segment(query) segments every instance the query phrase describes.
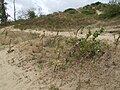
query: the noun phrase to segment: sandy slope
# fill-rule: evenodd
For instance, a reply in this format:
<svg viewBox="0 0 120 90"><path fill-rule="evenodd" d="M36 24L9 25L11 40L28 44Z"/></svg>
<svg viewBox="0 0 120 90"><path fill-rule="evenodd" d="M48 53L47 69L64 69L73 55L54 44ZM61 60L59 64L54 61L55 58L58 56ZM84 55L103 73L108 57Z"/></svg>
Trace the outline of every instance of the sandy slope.
<svg viewBox="0 0 120 90"><path fill-rule="evenodd" d="M27 90L27 89L30 85L30 80L28 78L27 73L23 70L13 65L9 65L13 62L15 61L11 61L9 60L14 59L15 55L17 58L18 54L19 53L13 53L9 54L7 53L7 49L0 51L0 90Z"/></svg>
<svg viewBox="0 0 120 90"><path fill-rule="evenodd" d="M13 26L8 27L4 28L0 31L9 30L7 31L19 32L32 33L36 33L42 35L44 32L45 31L45 35L48 36L54 36L58 33L57 32L53 31L42 30L38 31L40 30L32 30L26 29L28 30L22 30L22 31L18 29L14 29ZM106 27L105 30L106 33L103 34L98 37L98 39L102 40L103 39L109 42L114 42L114 34L116 35L116 39L119 35L118 33L109 33L109 32L116 31L120 33L120 29L118 28L110 27ZM59 35L66 37L75 37L76 30L68 32L67 31L61 32L59 32ZM85 36L86 34L84 33L88 32L88 30L86 27L83 33L84 34L80 34L80 30L78 33L77 37L80 38ZM97 30L99 30L99 28L92 28L91 31L93 32Z"/></svg>
<svg viewBox="0 0 120 90"><path fill-rule="evenodd" d="M34 64L35 63L27 64L27 67L22 68L18 66L20 63L20 61L26 57L29 57L27 54L19 52L16 46L14 48L15 51L11 53L7 54L8 48L4 48L6 49L0 51L0 90L48 90L49 86L50 86L50 82L57 85L62 89L59 90L75 90L75 86L73 86L70 84L76 85L75 81L73 81L69 84L62 87L60 87L59 83L61 83L61 81L60 79L56 79L51 81L48 79L51 79L51 72L46 67L46 69L39 72L34 69L33 70L32 64ZM91 84L91 88L84 88L80 90L120 90L120 84L118 83L114 83L116 82L113 80L112 79L120 79L119 76L120 76L120 72L117 70L120 70L120 67L117 67L117 69L114 69L113 70L111 66L111 73L113 74L110 74L110 70L108 74L108 72L105 73L108 75L114 75L114 74L114 70L115 72L116 77L114 76L112 77L114 78L110 79L112 82L111 81L110 85L106 84L106 86L102 85L101 81L100 84L101 82L100 86L98 85L99 88L94 88L95 86L93 85L93 89ZM112 34L106 33L106 34L99 36L99 39L108 41L109 43L113 43L114 41L114 36ZM73 32L60 32L59 35L67 37L74 37ZM22 32L29 32L43 34L43 31L38 31L32 30L34 31L27 30ZM45 32L46 36L52 35L56 35L56 32L47 31ZM11 28L13 29L8 29L12 31L16 31L20 32L20 30L18 30ZM107 76L103 76L101 79L102 81L102 78L105 79L105 77L107 78L106 80L111 77ZM93 83L97 84L98 83L97 80L93 80ZM104 89L108 87L110 86L112 87L108 89ZM78 38L82 37L81 36L79 33ZM108 82L103 80L103 84L105 81L106 83ZM44 83L46 82L49 82L48 84ZM115 84L116 88L111 88L114 87ZM118 57L116 60L118 61ZM71 78L75 78L75 75L74 77ZM78 78L77 76L76 81ZM113 82L113 87L112 84L111 84ZM44 76L47 75L47 77ZM26 63L28 63L27 61ZM50 77L49 75L50 73ZM119 80L117 81L119 82ZM99 64L98 65L99 67ZM86 76L87 78L87 75ZM83 85L84 87L84 84Z"/></svg>

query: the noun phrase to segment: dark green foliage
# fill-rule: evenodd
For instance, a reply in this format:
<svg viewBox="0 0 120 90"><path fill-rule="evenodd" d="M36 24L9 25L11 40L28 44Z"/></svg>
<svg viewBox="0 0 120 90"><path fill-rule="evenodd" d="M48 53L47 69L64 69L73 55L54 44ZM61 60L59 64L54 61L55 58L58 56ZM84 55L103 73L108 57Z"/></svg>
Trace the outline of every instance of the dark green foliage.
<svg viewBox="0 0 120 90"><path fill-rule="evenodd" d="M35 18L36 16L35 11L33 10L28 10L27 13L29 19Z"/></svg>
<svg viewBox="0 0 120 90"><path fill-rule="evenodd" d="M93 3L90 5L94 6L101 5L104 3L102 3L98 1L98 2Z"/></svg>
<svg viewBox="0 0 120 90"><path fill-rule="evenodd" d="M6 1L2 0L0 2L0 19L2 23L6 23L7 21L7 17L5 4L8 4L4 2Z"/></svg>
<svg viewBox="0 0 120 90"><path fill-rule="evenodd" d="M49 89L50 90L58 90L60 89L56 88L53 84Z"/></svg>
<svg viewBox="0 0 120 90"><path fill-rule="evenodd" d="M64 12L66 13L73 14L75 14L79 12L77 10L73 8L68 8L70 9L66 9Z"/></svg>

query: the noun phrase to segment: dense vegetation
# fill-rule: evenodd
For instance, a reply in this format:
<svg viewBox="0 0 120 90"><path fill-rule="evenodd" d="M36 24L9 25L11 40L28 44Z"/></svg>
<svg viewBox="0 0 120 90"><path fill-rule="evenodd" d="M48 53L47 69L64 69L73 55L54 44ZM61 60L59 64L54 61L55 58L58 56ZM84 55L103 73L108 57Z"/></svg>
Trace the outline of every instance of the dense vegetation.
<svg viewBox="0 0 120 90"><path fill-rule="evenodd" d="M7 21L7 16L6 9L6 5L5 7L6 4L4 0L1 0L0 3L0 22L2 23L6 23Z"/></svg>

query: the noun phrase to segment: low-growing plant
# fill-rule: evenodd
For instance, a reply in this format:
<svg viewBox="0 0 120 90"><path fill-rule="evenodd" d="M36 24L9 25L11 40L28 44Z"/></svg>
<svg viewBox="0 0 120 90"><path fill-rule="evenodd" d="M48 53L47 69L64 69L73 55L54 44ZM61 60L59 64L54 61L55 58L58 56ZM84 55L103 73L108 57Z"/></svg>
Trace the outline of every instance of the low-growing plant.
<svg viewBox="0 0 120 90"><path fill-rule="evenodd" d="M9 46L9 50L6 52L10 53L14 51L14 49L12 49L11 42L12 44L12 40L10 38Z"/></svg>
<svg viewBox="0 0 120 90"><path fill-rule="evenodd" d="M70 9L66 9L64 12L66 13L73 14L75 14L79 12L77 10L73 8L68 8Z"/></svg>
<svg viewBox="0 0 120 90"><path fill-rule="evenodd" d="M0 33L2 35L4 35L4 37L1 43L3 45L7 44L5 42L8 35L8 31L5 30Z"/></svg>
<svg viewBox="0 0 120 90"><path fill-rule="evenodd" d="M53 37L51 37L45 42L45 46L54 47L55 45L55 39L57 38Z"/></svg>
<svg viewBox="0 0 120 90"><path fill-rule="evenodd" d="M35 33L30 33L31 39L35 39L39 37L39 34Z"/></svg>
<svg viewBox="0 0 120 90"><path fill-rule="evenodd" d="M69 56L72 57L76 58L78 60L83 60L79 58L93 58L97 53L101 51L101 44L99 40L97 40L97 37L103 33L104 29L102 27L100 30L96 31L92 34L91 30L89 28L89 30L85 37L79 38L81 39L76 38L72 38L66 41L67 44L71 45L71 48L69 52Z"/></svg>
<svg viewBox="0 0 120 90"><path fill-rule="evenodd" d="M60 89L56 88L53 84L49 89L50 90L58 90Z"/></svg>
<svg viewBox="0 0 120 90"><path fill-rule="evenodd" d="M44 41L45 35L45 31L43 31L43 35L42 33L40 40L42 43L42 50L44 47Z"/></svg>
<svg viewBox="0 0 120 90"><path fill-rule="evenodd" d="M58 30L55 40L56 38L56 45L55 52L57 55L56 61L54 69L55 72L57 66L58 66L59 63L60 65L60 60L62 50L63 52L63 47L60 43L61 40L59 35L59 31Z"/></svg>
<svg viewBox="0 0 120 90"><path fill-rule="evenodd" d="M120 33L119 35L116 40L116 36L114 34L114 40L115 48L116 50L119 43L120 37Z"/></svg>

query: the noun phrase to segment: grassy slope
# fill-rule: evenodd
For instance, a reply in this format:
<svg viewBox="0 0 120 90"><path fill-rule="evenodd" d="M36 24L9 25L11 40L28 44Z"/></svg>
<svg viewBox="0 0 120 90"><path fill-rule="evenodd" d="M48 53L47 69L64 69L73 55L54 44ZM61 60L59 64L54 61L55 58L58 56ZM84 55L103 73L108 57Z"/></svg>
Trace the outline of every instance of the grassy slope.
<svg viewBox="0 0 120 90"><path fill-rule="evenodd" d="M42 29L44 28L48 30L65 29L75 29L80 27L81 26L85 26L97 24L100 26L104 26L119 25L120 22L119 17L119 16L114 18L108 19L101 19L100 20L99 15L96 14L96 10L104 11L104 10L107 5L108 4L103 4L99 2L97 2L80 8L74 9L68 9L63 12L55 12L55 13L44 16L39 17L32 19L23 20L19 20L15 22L12 22L13 25L15 25L15 28L19 28L23 30L26 29L34 29L39 28L37 29ZM1 29L4 25L0 25Z"/></svg>
<svg viewBox="0 0 120 90"><path fill-rule="evenodd" d="M76 28L83 25L85 26L93 24L97 23L96 22L96 21L93 17L89 17L85 15L80 14L76 13L78 14L75 14L71 15L73 14L63 13L58 13L49 15L45 16L42 16L35 19L24 20L18 21L17 22L15 26L17 28L22 28L20 29L29 28L43 28L50 29L54 29L58 28L56 29L71 28Z"/></svg>
<svg viewBox="0 0 120 90"><path fill-rule="evenodd" d="M95 10L93 10L93 7L96 7L97 10L98 8L101 9L104 4L102 5L96 5L96 2L95 4L84 6L86 7L75 9L68 9L63 12L54 13L46 16L42 16L35 19L24 20L20 20L16 22L18 23L15 23L15 28L25 29L27 28L31 29L32 28L38 28L53 29L51 30L56 29L72 28L77 28L81 26L85 26L94 24L98 22L98 20L96 18Z"/></svg>

